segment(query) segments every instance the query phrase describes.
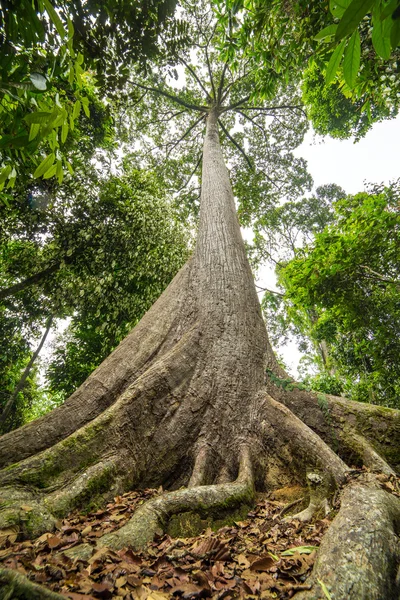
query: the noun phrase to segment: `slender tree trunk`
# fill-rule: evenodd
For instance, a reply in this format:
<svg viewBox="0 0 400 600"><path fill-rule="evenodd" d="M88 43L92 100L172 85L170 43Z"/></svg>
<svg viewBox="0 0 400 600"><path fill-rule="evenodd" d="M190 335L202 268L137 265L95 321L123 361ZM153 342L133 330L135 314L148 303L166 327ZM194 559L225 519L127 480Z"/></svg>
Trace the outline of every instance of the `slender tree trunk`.
<svg viewBox="0 0 400 600"><path fill-rule="evenodd" d="M8 400L0 416L0 429L3 427L13 407L19 393L23 390L32 368L42 349L52 325L53 319L51 315L46 322L45 330L43 334L39 344L37 348L31 357L21 377L12 394Z"/></svg>
<svg viewBox="0 0 400 600"><path fill-rule="evenodd" d="M60 261L38 272L33 275L28 277L22 281L7 288L0 289L0 300L3 300L9 296L15 295L19 292L24 290L33 285L38 284L45 280L49 275L51 275L59 270L61 265L61 261Z"/></svg>
<svg viewBox="0 0 400 600"><path fill-rule="evenodd" d="M98 540L98 545L118 548L128 543L138 548L143 547L174 513L204 507L211 510L251 501L255 489L270 489L292 482L322 481L321 488L311 489L308 509L296 516L309 520L339 487L343 487L343 502L337 518L339 524L322 547L311 592L305 598L327 598L318 583L319 572L335 600L396 597L395 571L390 567L384 580L374 566L393 565L398 558L398 548L394 543L383 549L384 533L373 546L374 556L368 554L369 536L377 521L382 532L394 532L399 523L399 500L381 488L375 473L352 482L350 465L360 464L390 476L399 462L400 412L346 401L332 396L319 396L299 389L278 365L269 343L239 227L233 196L217 133L218 109L213 107L208 115L204 145L201 204L198 239L194 255L134 330L127 337L62 407L26 426L0 438L0 463L7 467L0 471L0 493L3 503L0 512L0 526L19 521L26 536L50 530L56 518L94 499L106 499L133 487L161 484L168 492L144 505L122 529ZM363 561L356 570L349 566L346 555L363 550ZM362 497L367 525L363 526L357 497ZM324 568L333 552L337 569ZM335 534L340 529L347 542L341 547ZM20 507L28 502L32 509L27 517ZM365 587L355 585L355 576L365 579ZM76 550L84 554L92 549L83 547ZM351 527L357 528L357 535L351 535Z"/></svg>

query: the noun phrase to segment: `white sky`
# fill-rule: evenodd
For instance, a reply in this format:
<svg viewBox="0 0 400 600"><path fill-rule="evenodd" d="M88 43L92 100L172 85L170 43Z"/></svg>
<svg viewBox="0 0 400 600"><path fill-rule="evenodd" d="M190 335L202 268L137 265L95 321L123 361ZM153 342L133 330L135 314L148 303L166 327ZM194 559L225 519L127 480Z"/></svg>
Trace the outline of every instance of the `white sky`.
<svg viewBox="0 0 400 600"><path fill-rule="evenodd" d="M315 187L325 184L334 183L338 184L349 194L353 194L363 191L366 183L387 183L400 177L400 116L395 119L375 124L363 139L356 143L352 140L335 140L328 138L323 139L308 133L304 142L295 152L297 156L305 158L308 163L308 169L314 180ZM301 356L294 343L279 350L291 374L296 376L298 363ZM259 271L257 282L259 286L275 289L275 277L273 269L266 267Z"/></svg>

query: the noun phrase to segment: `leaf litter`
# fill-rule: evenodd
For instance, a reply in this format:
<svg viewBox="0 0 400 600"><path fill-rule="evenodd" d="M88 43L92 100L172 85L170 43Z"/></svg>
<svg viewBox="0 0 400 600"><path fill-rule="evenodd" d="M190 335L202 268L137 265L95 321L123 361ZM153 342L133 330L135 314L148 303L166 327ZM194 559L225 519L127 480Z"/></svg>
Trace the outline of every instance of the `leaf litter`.
<svg viewBox="0 0 400 600"><path fill-rule="evenodd" d="M159 536L140 553L128 547L118 551L95 547L98 538L123 526L131 517L137 507L164 490L160 488L129 492L117 497L103 509L87 514L74 511L67 518L58 521L55 532L48 532L33 540L18 541L18 528L14 525L0 531L0 568L14 569L32 581L52 590L71 600L113 599L118 600L193 600L203 598L232 600L241 599L287 600L300 590L311 589L306 580L311 572L321 540L334 516L332 511L327 517L306 524L294 519L281 519L288 500L286 494L279 494L280 490L268 494L258 494L256 505L248 514L246 519L220 529L215 533L209 528L196 537L184 538L172 538L166 534ZM400 497L400 484L396 477L377 474L375 478L382 488ZM83 543L93 545L93 552L89 559L71 558L63 552ZM366 469L352 470L347 479L362 477ZM32 508L24 504L21 509L29 512ZM280 492L288 492L291 488L285 488ZM336 499L335 510L340 505Z"/></svg>
<svg viewBox="0 0 400 600"><path fill-rule="evenodd" d="M147 489L139 492L130 492L117 497L103 509L85 515L76 511L57 523L57 531L43 534L35 540L16 542L16 530L6 531L0 551L0 566L16 570L30 579L72 600L94 600L99 598L120 600L140 600L191 599L204 598L233 600L239 598L287 599L292 597L296 591L309 588L306 581L314 563L317 549L330 521L325 519L306 524L296 520L283 521L280 515L285 502L273 500L265 495L259 495L257 503L246 519L222 528L216 533L209 529L193 538L172 538L168 535L162 535L148 545L145 551L135 552L129 547L116 552L107 548L96 549L95 545L99 537L124 525L131 517L136 507L163 490ZM93 544L93 555L87 560L69 557L62 552L82 543Z"/></svg>

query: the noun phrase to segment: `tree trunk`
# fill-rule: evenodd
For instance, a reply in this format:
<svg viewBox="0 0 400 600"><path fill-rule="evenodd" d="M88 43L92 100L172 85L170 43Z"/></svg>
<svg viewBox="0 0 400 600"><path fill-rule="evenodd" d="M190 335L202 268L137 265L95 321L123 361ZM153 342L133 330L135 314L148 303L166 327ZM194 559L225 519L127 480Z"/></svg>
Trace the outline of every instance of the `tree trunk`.
<svg viewBox="0 0 400 600"><path fill-rule="evenodd" d="M0 430L2 429L10 413L19 394L24 388L32 368L42 349L52 325L53 320L53 316L50 316L47 321L43 335L37 348L31 357L19 381L11 395L7 401L3 410L0 415Z"/></svg>
<svg viewBox="0 0 400 600"><path fill-rule="evenodd" d="M396 589L394 568L386 569L385 585L375 566L393 565L398 557L396 543L382 549L384 532L394 532L399 520L399 500L379 488L379 481L374 474L362 481L351 481L349 464L363 465L390 475L399 461L396 453L400 437L400 412L305 392L292 383L277 363L269 343L237 219L233 195L218 138L216 108L208 114L204 146L201 205L198 239L194 255L134 330L128 336L62 407L0 439L0 462L5 468L0 472L1 498L0 527L17 521L27 535L35 535L51 528L56 518L99 498L105 499L134 487L163 485L168 493L144 505L128 524L112 535L99 539L98 544L117 548L127 543L141 548L174 512L239 504L252 498L255 489L272 489L290 481L305 482L313 472L324 484L318 493L311 493L309 507L298 518L309 518L338 486L344 486L342 507L337 518L343 535L348 535L345 547L337 543L334 527L319 555L315 582L321 569L333 599L388 598L383 594ZM368 570L368 590L343 585L348 569L348 554L368 545L378 511L382 535L373 546L374 557L366 552L358 568L360 579ZM349 534L351 510L358 519L365 503L367 524L355 537ZM329 577L322 566L334 550L336 569ZM324 598L324 592L316 585L303 597ZM27 516L20 507L28 502L33 509Z"/></svg>

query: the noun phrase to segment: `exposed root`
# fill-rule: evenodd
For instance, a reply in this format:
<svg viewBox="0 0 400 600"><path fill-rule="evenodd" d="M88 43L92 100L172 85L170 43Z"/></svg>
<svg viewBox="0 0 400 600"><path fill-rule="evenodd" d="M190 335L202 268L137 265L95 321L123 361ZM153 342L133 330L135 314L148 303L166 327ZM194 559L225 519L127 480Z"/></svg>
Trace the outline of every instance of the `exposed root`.
<svg viewBox="0 0 400 600"><path fill-rule="evenodd" d="M307 482L310 495L309 504L306 509L296 514L286 518L285 520L297 519L303 522L310 521L315 515L323 510L325 516L329 513L330 509L328 499L332 491L332 483L329 476L324 475L323 473L313 471L307 473Z"/></svg>
<svg viewBox="0 0 400 600"><path fill-rule="evenodd" d="M241 448L239 475L235 482L225 484L205 485L194 488L188 488L166 493L159 497L153 498L138 508L129 522L117 531L103 536L97 542L98 547L108 547L115 550L128 546L138 549L145 547L154 537L158 533L162 533L170 516L187 511L204 511L233 508L239 505L251 503L254 498L254 485L250 453L248 447ZM84 547L78 546L65 553L70 556L86 556L94 549L89 546Z"/></svg>
<svg viewBox="0 0 400 600"><path fill-rule="evenodd" d="M361 459L364 465L374 471L379 471L389 476L391 475L395 475L395 471L390 466L376 451L368 441L362 435L353 434L350 443L352 448L358 455Z"/></svg>
<svg viewBox="0 0 400 600"><path fill-rule="evenodd" d="M305 466L321 470L330 475L333 481L339 486L344 482L349 468L323 440L298 418L285 406L275 401L269 394L264 394L261 409L261 413L263 420L261 424L266 445L271 445L278 454L280 446L288 450L293 459L295 468L304 470Z"/></svg>
<svg viewBox="0 0 400 600"><path fill-rule="evenodd" d="M202 446L198 452L196 458L192 473L188 486L189 488L196 487L207 484L207 477L209 468L209 464L210 452L207 446Z"/></svg>
<svg viewBox="0 0 400 600"><path fill-rule="evenodd" d="M0 569L0 600L65 600L65 596L61 595L36 584L32 582L26 577L16 571L9 569Z"/></svg>
<svg viewBox="0 0 400 600"><path fill-rule="evenodd" d="M377 464L369 451L365 452L359 445L355 447L354 436L360 436L365 439L371 450L377 453L381 459L380 464L386 469L388 465L400 473L400 411L375 405L352 401L343 398L325 394L318 394L298 389L295 384L284 388L269 382L268 388L275 399L281 402L323 439L328 444L343 457L362 461L364 465L375 469L373 463ZM386 466L381 462L386 461Z"/></svg>
<svg viewBox="0 0 400 600"><path fill-rule="evenodd" d="M400 545L397 533L400 522L400 500L377 486L373 475L366 474L345 487L342 493L340 510L322 541L311 579L312 590L295 596L297 600L326 600L326 595L321 585L321 581L335 600L386 600L398 598L400 590L396 577L400 556Z"/></svg>

